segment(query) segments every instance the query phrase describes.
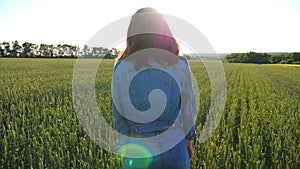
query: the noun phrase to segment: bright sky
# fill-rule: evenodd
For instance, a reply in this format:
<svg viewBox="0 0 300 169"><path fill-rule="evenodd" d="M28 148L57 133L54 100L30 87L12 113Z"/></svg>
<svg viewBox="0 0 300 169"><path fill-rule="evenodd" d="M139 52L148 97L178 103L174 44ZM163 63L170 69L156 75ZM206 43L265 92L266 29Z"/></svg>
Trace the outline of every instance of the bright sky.
<svg viewBox="0 0 300 169"><path fill-rule="evenodd" d="M258 52L285 52L300 51L300 47L299 43L300 37L300 0L190 0L108 0L104 1L96 0L0 0L0 42L7 41L11 42L17 40L21 43L25 42L55 44L64 43L82 46L99 30L105 26L123 17L133 15L140 7L152 7L156 9L161 13L178 17L190 23L199 29L207 38L218 53L241 52L257 51ZM184 46L180 47L185 50Z"/></svg>

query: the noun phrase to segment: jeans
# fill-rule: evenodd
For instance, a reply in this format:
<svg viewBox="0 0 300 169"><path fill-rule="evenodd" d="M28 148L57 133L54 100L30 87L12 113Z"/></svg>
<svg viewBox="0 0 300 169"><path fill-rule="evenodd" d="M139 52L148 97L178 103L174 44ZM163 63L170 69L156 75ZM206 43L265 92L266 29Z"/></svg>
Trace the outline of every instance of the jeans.
<svg viewBox="0 0 300 169"><path fill-rule="evenodd" d="M123 161L124 167L124 169L188 169L190 166L190 161L189 157L186 142L184 137L176 146L165 152L161 154L155 156L144 158L134 158L124 157ZM155 135L157 133L148 133L147 134L143 134L141 135L147 137Z"/></svg>

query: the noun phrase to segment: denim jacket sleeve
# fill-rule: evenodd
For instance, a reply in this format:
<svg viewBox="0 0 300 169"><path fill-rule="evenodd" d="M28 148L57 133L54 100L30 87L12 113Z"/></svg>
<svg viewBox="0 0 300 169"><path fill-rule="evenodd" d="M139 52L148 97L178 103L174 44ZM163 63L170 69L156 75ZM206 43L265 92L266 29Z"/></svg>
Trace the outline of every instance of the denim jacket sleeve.
<svg viewBox="0 0 300 169"><path fill-rule="evenodd" d="M118 110L115 105L113 101L112 102L112 110L114 118L114 125L116 129L116 131L124 135L128 135L130 130L126 119L119 111L123 111L121 110L118 111ZM116 88L115 89L117 91L118 91L120 86L119 81L117 80L113 80L112 88ZM119 61L114 67L114 72L115 72L117 67L120 63ZM118 99L120 98L115 98ZM114 79L114 77L112 78ZM112 90L113 91L114 89Z"/></svg>
<svg viewBox="0 0 300 169"><path fill-rule="evenodd" d="M114 104L114 103L112 104L114 119L114 126L116 127L116 131L120 133L120 134L127 135L128 135L130 131L126 118L120 114Z"/></svg>
<svg viewBox="0 0 300 169"><path fill-rule="evenodd" d="M188 68L189 69L183 69L185 70L182 83L182 105L181 110L183 114L183 118L184 122L183 124L183 128L187 134L186 133L185 139L189 140L193 140L196 136L196 104L194 91L193 87L191 74L189 65L185 57L184 60L184 61ZM193 124L192 128L190 128L190 124L192 123Z"/></svg>

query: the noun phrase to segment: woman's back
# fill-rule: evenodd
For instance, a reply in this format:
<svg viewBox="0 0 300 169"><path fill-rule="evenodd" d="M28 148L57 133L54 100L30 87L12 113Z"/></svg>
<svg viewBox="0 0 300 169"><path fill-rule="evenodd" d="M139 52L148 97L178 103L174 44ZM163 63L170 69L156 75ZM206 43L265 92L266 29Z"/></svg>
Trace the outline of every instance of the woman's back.
<svg viewBox="0 0 300 169"><path fill-rule="evenodd" d="M178 60L178 62L172 65L170 65L159 63L154 59L150 58L146 66L141 66L140 70L135 69L137 63L125 60L117 63L114 68L113 89L113 93L117 93L118 98L114 99L114 112L120 113L117 109L122 110L121 114L128 119L124 119L115 121L117 130L121 133L126 134L131 134L142 133L167 129L174 124L180 110L181 84L183 80L182 77L187 66L183 60ZM129 105L130 103L136 111L134 114ZM130 116L129 112L134 115ZM121 123L126 122L126 125ZM147 112L150 108L151 110Z"/></svg>

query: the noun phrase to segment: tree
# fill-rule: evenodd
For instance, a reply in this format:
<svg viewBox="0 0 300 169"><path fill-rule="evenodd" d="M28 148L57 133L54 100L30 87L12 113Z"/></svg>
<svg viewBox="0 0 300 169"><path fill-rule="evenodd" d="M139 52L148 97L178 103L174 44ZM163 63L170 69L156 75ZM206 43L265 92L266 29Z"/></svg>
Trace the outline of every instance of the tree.
<svg viewBox="0 0 300 169"><path fill-rule="evenodd" d="M22 56L23 57L33 57L34 54L32 48L33 48L33 44L28 42L26 42L22 44L23 49Z"/></svg>
<svg viewBox="0 0 300 169"><path fill-rule="evenodd" d="M20 43L16 40L17 41L12 42L12 45L11 56L16 57L20 57L23 49L22 48L19 44Z"/></svg>
<svg viewBox="0 0 300 169"><path fill-rule="evenodd" d="M119 51L118 52L117 48L112 48L110 51L111 54L113 59L116 58Z"/></svg>
<svg viewBox="0 0 300 169"><path fill-rule="evenodd" d="M226 56L224 60L225 62L234 63L259 63L257 64L269 63L269 61L270 55L266 53L262 53L250 52L248 53L233 53Z"/></svg>
<svg viewBox="0 0 300 169"><path fill-rule="evenodd" d="M65 44L61 46L62 50L62 56L65 57L72 57L71 47L73 46L66 44Z"/></svg>
<svg viewBox="0 0 300 169"><path fill-rule="evenodd" d="M284 55L282 54L274 54L270 56L269 61L270 63L274 64L282 62L283 58L284 60Z"/></svg>
<svg viewBox="0 0 300 169"><path fill-rule="evenodd" d="M60 44L58 44L57 47L57 52L58 50L57 55L58 57L62 57L63 53L64 54L63 50L64 50L62 45Z"/></svg>
<svg viewBox="0 0 300 169"><path fill-rule="evenodd" d="M36 57L40 56L40 52L39 47L37 44L32 44L31 48L33 56L32 54L32 57Z"/></svg>
<svg viewBox="0 0 300 169"><path fill-rule="evenodd" d="M245 54L246 56L246 62L249 63L256 63L260 64L269 63L269 55L265 53L260 53L250 52Z"/></svg>
<svg viewBox="0 0 300 169"><path fill-rule="evenodd" d="M294 63L300 64L300 52L294 52L289 54L290 59L294 60L291 62Z"/></svg>
<svg viewBox="0 0 300 169"><path fill-rule="evenodd" d="M0 57L3 57L4 55L4 48L2 43L0 43Z"/></svg>
<svg viewBox="0 0 300 169"><path fill-rule="evenodd" d="M80 50L79 46L71 46L71 56L74 57L78 57L79 55Z"/></svg>
<svg viewBox="0 0 300 169"><path fill-rule="evenodd" d="M39 49L38 49L40 53L40 57L44 57L45 56L46 44L40 44Z"/></svg>
<svg viewBox="0 0 300 169"><path fill-rule="evenodd" d="M48 50L49 54L48 52L49 56L48 54L49 57L53 57L53 51L54 53L53 49L54 51L54 47L51 43L51 45L48 45Z"/></svg>
<svg viewBox="0 0 300 169"><path fill-rule="evenodd" d="M82 52L82 56L86 57L91 55L90 48L86 45L85 44Z"/></svg>
<svg viewBox="0 0 300 169"><path fill-rule="evenodd" d="M51 45L44 44L40 44L39 53L40 51L40 56L43 57L51 57L51 53L50 48L49 46Z"/></svg>

